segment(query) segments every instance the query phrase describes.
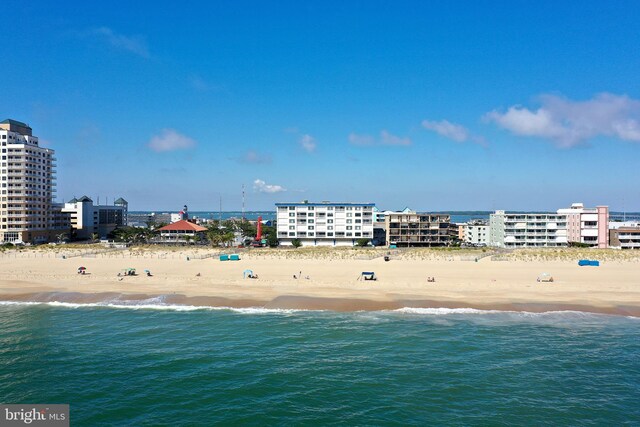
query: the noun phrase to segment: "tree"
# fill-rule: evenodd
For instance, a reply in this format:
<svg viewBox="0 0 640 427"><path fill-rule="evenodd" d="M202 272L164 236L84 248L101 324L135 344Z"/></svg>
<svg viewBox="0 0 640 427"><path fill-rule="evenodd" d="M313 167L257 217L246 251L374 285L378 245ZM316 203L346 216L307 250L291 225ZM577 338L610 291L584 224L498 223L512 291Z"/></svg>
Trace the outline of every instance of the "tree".
<svg viewBox="0 0 640 427"><path fill-rule="evenodd" d="M94 241L98 240L99 236L97 233L92 233L91 238L92 241Z"/></svg>
<svg viewBox="0 0 640 427"><path fill-rule="evenodd" d="M364 247L368 245L370 241L370 239L366 238L361 238L356 241L356 245L360 247Z"/></svg>
<svg viewBox="0 0 640 427"><path fill-rule="evenodd" d="M226 246L230 246L230 243L234 241L235 237L235 236L234 232L230 231L228 231L221 236L221 242Z"/></svg>
<svg viewBox="0 0 640 427"><path fill-rule="evenodd" d="M257 233L257 227L252 224L248 221L248 220L244 219L235 224L237 228L241 230L243 236L251 238L253 240L255 237Z"/></svg>
<svg viewBox="0 0 640 427"><path fill-rule="evenodd" d="M291 241L292 245L294 248L298 248L302 246L302 242L298 239L296 238Z"/></svg>
<svg viewBox="0 0 640 427"><path fill-rule="evenodd" d="M268 246L271 247L277 247L279 243L277 237L275 233L273 234L268 234L266 238Z"/></svg>

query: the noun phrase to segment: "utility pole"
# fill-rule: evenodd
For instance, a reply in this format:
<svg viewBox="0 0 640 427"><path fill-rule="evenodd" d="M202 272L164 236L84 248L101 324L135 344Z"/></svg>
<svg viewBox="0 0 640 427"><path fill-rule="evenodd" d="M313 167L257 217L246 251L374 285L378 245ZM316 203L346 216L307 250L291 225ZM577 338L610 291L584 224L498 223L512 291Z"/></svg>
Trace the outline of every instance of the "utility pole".
<svg viewBox="0 0 640 427"><path fill-rule="evenodd" d="M243 222L245 219L245 186L246 185L242 184L242 216Z"/></svg>

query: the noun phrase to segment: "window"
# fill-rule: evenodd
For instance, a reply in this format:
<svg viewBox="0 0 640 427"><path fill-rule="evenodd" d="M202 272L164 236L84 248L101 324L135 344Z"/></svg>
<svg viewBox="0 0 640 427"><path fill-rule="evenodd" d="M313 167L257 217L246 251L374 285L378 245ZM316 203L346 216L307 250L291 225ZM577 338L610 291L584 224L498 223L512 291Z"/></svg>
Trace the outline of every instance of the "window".
<svg viewBox="0 0 640 427"><path fill-rule="evenodd" d="M329 224L333 224L334 222L334 220L332 219L327 219L327 223Z"/></svg>
<svg viewBox="0 0 640 427"><path fill-rule="evenodd" d="M346 222L347 224L351 224L352 222L352 220L351 219L347 219Z"/></svg>
<svg viewBox="0 0 640 427"><path fill-rule="evenodd" d="M289 219L289 223L295 223L295 219Z"/></svg>
<svg viewBox="0 0 640 427"><path fill-rule="evenodd" d="M314 230L314 226L308 226L308 230Z"/></svg>
<svg viewBox="0 0 640 427"><path fill-rule="evenodd" d="M289 226L289 230L295 230L295 226Z"/></svg>
<svg viewBox="0 0 640 427"><path fill-rule="evenodd" d="M289 232L289 236L291 237L295 237L296 233L294 232Z"/></svg>
<svg viewBox="0 0 640 427"><path fill-rule="evenodd" d="M348 230L352 230L354 228L351 226L346 226L347 231Z"/></svg>
<svg viewBox="0 0 640 427"><path fill-rule="evenodd" d="M332 232L328 232L327 235L329 237L333 237L333 233Z"/></svg>
<svg viewBox="0 0 640 427"><path fill-rule="evenodd" d="M346 216L348 217L352 217L352 213L347 213Z"/></svg>
<svg viewBox="0 0 640 427"><path fill-rule="evenodd" d="M327 226L327 230L333 230L333 226Z"/></svg>
<svg viewBox="0 0 640 427"><path fill-rule="evenodd" d="M315 209L313 208L315 207L312 206L308 207L309 212L310 211L313 211Z"/></svg>
<svg viewBox="0 0 640 427"><path fill-rule="evenodd" d="M295 213L294 212L290 212L289 215L289 217L295 217Z"/></svg>

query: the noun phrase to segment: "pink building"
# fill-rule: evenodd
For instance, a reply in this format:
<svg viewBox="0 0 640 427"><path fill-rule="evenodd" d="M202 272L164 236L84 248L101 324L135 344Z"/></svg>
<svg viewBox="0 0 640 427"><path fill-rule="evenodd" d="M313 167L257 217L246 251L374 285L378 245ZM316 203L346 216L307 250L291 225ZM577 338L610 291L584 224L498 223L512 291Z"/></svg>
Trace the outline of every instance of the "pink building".
<svg viewBox="0 0 640 427"><path fill-rule="evenodd" d="M567 241L570 243L581 243L600 248L607 248L609 238L608 233L609 211L608 206L598 206L595 208L585 208L582 203L573 203L570 208L560 209L556 213L567 215Z"/></svg>

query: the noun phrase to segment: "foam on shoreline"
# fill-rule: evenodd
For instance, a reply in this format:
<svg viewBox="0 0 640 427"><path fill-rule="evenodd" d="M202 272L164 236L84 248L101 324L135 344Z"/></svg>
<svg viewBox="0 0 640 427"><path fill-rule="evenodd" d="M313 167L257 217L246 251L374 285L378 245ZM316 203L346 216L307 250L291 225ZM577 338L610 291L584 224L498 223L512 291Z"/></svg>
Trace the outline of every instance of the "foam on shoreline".
<svg viewBox="0 0 640 427"><path fill-rule="evenodd" d="M512 303L508 304L477 304L461 302L422 300L384 301L375 301L359 299L282 296L269 301L237 300L212 297L189 297L177 294L159 295L100 293L96 294L71 292L42 292L38 293L13 295L0 295L0 306L22 306L43 305L76 309L89 308L102 308L136 310L176 311L180 312L225 310L243 314L290 314L300 312L382 312L413 316L466 315L485 315L509 313L535 316L561 314L584 315L610 315L631 317L640 319L640 308L624 306L610 307L545 303L541 304Z"/></svg>

